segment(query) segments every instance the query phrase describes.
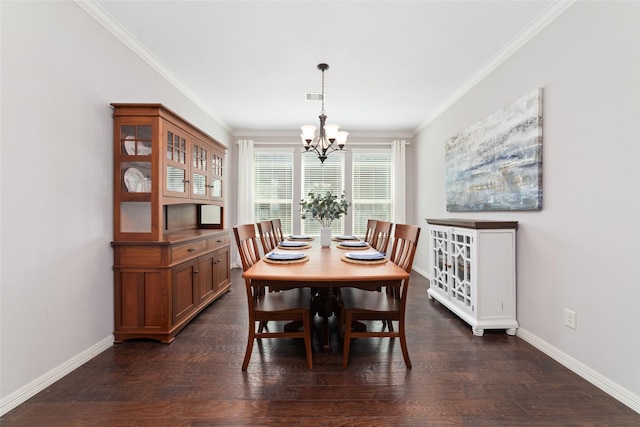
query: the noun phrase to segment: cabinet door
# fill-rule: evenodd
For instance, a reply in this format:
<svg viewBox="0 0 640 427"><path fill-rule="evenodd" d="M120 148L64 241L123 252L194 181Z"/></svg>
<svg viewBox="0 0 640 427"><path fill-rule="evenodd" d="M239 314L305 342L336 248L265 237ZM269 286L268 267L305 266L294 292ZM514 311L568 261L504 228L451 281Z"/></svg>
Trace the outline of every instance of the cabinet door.
<svg viewBox="0 0 640 427"><path fill-rule="evenodd" d="M225 247L215 252L215 259L214 270L215 274L214 274L216 285L218 291L224 288L229 285L230 281L230 251L229 247Z"/></svg>
<svg viewBox="0 0 640 427"><path fill-rule="evenodd" d="M164 162L165 168L164 172L165 178L163 193L166 196L185 198L189 198L189 165L188 161L189 157L189 143L187 134L179 128L164 123L163 126L164 133L163 138L163 143L165 147L165 157Z"/></svg>
<svg viewBox="0 0 640 427"><path fill-rule="evenodd" d="M209 184L211 175L211 158L213 154L210 146L192 136L191 153L191 199L198 199L209 200L211 192Z"/></svg>
<svg viewBox="0 0 640 427"><path fill-rule="evenodd" d="M432 279L430 283L430 287L441 293L448 298L449 294L449 228L431 227L430 231L431 245L431 256Z"/></svg>
<svg viewBox="0 0 640 427"><path fill-rule="evenodd" d="M198 302L198 277L199 273L198 266L198 260L196 259L191 261L183 263L173 269L172 279L173 295L173 309L172 313L174 325L180 322L197 308Z"/></svg>
<svg viewBox="0 0 640 427"><path fill-rule="evenodd" d="M211 200L222 201L223 199L223 171L224 153L219 152L215 151L216 152L212 152L211 159L211 173L210 196Z"/></svg>
<svg viewBox="0 0 640 427"><path fill-rule="evenodd" d="M229 283L229 248L227 247L210 253L199 258L199 302L201 303L212 298Z"/></svg>
<svg viewBox="0 0 640 427"><path fill-rule="evenodd" d="M453 229L450 231L449 254L449 273L450 297L453 303L469 313L473 314L475 311L475 288L474 271L475 265L473 261L475 246L475 232L462 229Z"/></svg>
<svg viewBox="0 0 640 427"><path fill-rule="evenodd" d="M213 295L217 292L217 288L215 278L215 260L216 262L215 252L212 252L199 258L199 290L198 294L199 300L199 304L213 297Z"/></svg>

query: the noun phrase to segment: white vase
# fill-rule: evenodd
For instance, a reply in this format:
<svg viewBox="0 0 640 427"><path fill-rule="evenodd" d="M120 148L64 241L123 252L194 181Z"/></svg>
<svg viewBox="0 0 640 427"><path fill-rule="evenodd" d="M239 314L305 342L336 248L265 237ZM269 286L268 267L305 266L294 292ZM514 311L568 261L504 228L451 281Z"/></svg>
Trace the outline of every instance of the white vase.
<svg viewBox="0 0 640 427"><path fill-rule="evenodd" d="M320 231L320 242L322 247L330 247L331 243L331 229L328 227L322 227Z"/></svg>

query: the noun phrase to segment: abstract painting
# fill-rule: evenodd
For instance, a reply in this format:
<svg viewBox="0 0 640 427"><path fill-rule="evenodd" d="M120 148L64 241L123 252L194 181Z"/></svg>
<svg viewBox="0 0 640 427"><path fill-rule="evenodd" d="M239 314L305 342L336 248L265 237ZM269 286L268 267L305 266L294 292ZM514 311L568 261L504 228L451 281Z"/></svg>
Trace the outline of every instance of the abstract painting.
<svg viewBox="0 0 640 427"><path fill-rule="evenodd" d="M447 211L453 212L476 211L542 210L542 88L538 88L488 117L447 140L445 144L446 184L446 195Z"/></svg>

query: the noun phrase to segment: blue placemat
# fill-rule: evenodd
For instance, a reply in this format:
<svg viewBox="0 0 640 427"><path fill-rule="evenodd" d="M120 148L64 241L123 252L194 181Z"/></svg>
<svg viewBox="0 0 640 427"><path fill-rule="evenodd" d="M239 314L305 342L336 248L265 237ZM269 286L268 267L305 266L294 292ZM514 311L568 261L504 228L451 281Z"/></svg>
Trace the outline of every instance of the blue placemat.
<svg viewBox="0 0 640 427"><path fill-rule="evenodd" d="M301 247L308 246L308 243L304 242L290 241L283 241L279 243L280 246L287 247Z"/></svg>
<svg viewBox="0 0 640 427"><path fill-rule="evenodd" d="M284 261L288 261L301 259L305 257L305 253L296 252L288 253L272 252L268 254L267 253L266 257L271 260Z"/></svg>
<svg viewBox="0 0 640 427"><path fill-rule="evenodd" d="M371 252L365 253L350 252L345 254L346 257L350 259L362 261L376 261L381 260L385 258L385 254L380 252L370 253Z"/></svg>
<svg viewBox="0 0 640 427"><path fill-rule="evenodd" d="M369 244L363 241L354 242L352 241L344 241L346 242L341 242L340 245L347 247L367 247L368 245Z"/></svg>
<svg viewBox="0 0 640 427"><path fill-rule="evenodd" d="M344 235L342 236L336 236L335 238L338 240L358 240L358 237L356 236L351 235L349 236Z"/></svg>
<svg viewBox="0 0 640 427"><path fill-rule="evenodd" d="M306 235L290 235L289 238L295 240L307 240L312 239L312 236Z"/></svg>

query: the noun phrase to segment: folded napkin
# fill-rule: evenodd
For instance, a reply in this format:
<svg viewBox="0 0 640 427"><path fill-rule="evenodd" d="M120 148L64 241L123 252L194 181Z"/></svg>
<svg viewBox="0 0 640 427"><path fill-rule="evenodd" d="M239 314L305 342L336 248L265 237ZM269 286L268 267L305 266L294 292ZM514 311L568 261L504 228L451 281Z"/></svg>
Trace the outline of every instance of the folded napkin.
<svg viewBox="0 0 640 427"><path fill-rule="evenodd" d="M285 247L301 247L306 246L309 244L305 242L287 241L283 241L279 243L280 246Z"/></svg>
<svg viewBox="0 0 640 427"><path fill-rule="evenodd" d="M336 236L336 239L341 240L357 240L359 239L355 236L351 235L349 236Z"/></svg>
<svg viewBox="0 0 640 427"><path fill-rule="evenodd" d="M298 252L286 253L275 252L271 252L265 256L270 260L287 261L294 260L298 260L304 258L306 255L303 253Z"/></svg>
<svg viewBox="0 0 640 427"><path fill-rule="evenodd" d="M367 247L368 245L368 243L361 241L353 242L355 241L346 241L340 243L341 246L350 247Z"/></svg>
<svg viewBox="0 0 640 427"><path fill-rule="evenodd" d="M385 258L385 254L379 252L369 253L371 252L364 253L354 252L350 252L345 254L346 257L353 260L368 261L374 261L381 260Z"/></svg>

